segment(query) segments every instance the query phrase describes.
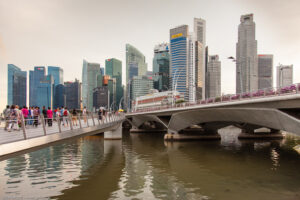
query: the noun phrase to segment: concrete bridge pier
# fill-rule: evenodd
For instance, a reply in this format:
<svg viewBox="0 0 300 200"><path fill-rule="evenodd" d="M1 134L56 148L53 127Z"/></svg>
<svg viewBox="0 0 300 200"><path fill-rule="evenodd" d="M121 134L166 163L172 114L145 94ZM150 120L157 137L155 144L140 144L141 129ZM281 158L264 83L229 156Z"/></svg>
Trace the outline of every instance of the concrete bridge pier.
<svg viewBox="0 0 300 200"><path fill-rule="evenodd" d="M265 140L279 139L283 139L282 131L274 129L266 128L260 128L251 130L247 129L241 129L241 133L239 134L238 139L242 140L245 139L258 139Z"/></svg>
<svg viewBox="0 0 300 200"><path fill-rule="evenodd" d="M122 139L122 125L121 123L117 126L118 127L109 131L104 132L104 139L107 140L118 140Z"/></svg>
<svg viewBox="0 0 300 200"><path fill-rule="evenodd" d="M176 141L195 140L221 140L221 136L218 134L217 130L209 130L193 127L195 128L191 128L185 129L179 132L168 129L168 131L166 135L165 133L164 140L167 141Z"/></svg>

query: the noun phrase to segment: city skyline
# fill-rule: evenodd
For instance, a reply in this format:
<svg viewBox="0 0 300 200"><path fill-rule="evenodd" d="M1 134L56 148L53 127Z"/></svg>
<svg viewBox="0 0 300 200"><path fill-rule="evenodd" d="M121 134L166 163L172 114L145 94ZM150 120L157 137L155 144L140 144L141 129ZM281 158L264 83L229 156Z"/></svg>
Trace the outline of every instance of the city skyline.
<svg viewBox="0 0 300 200"><path fill-rule="evenodd" d="M235 55L235 44L237 41L237 29L241 15L253 13L255 17L256 29L256 38L258 42L258 53L274 54L274 68L279 62L285 65L294 64L294 82L299 82L298 69L300 62L296 57L299 52L297 37L299 30L287 31L282 28L288 26L293 27L299 20L299 14L290 11L287 15L294 15L287 21L287 16L279 16L275 17L274 12L284 11L286 9L295 10L297 3L296 1L287 5L282 4L278 1L272 1L272 6L275 9L268 9L268 12L263 11L266 6L270 6L266 2L258 3L251 2L242 3L248 5L248 9L242 8L242 5L236 1L230 1L226 3L227 8L232 7L233 12L225 15L224 11L218 14L224 19L221 22L216 16L212 16L206 11L201 12L203 8L199 9L203 4L205 8L211 7L216 1L209 3L190 1L193 6L189 5L181 5L185 8L190 8L192 12L187 12L183 18L175 17L165 18L164 23L160 23L150 30L150 26L158 22L159 17L150 18L145 10L148 24L144 30L141 26L133 27L137 32L129 36L123 24L123 29L127 33L121 36L120 41L113 41L110 49L102 48L105 44L101 38L101 33L98 37L90 37L96 41L85 44L88 46L81 45L85 40L78 40L80 46L86 47L86 51L80 51L71 45L76 39L92 34L93 31L79 32L69 39L62 39L63 32L69 33L65 28L59 27L59 22L57 31L61 34L55 34L53 30L44 37L36 37L30 36L35 30L34 25L42 25L36 15L40 15L49 20L46 16L48 9L55 8L63 21L71 22L66 15L62 13L62 5L69 5L70 1L65 1L60 4L56 1L52 1L47 3L37 3L37 1L31 1L25 5L21 3L17 5L15 1L5 2L0 2L1 15L1 19L5 19L8 14L5 10L12 10L8 8L11 8L18 13L14 16L11 16L8 22L1 20L0 21L4 31L0 32L1 48L1 97L0 102L2 107L6 104L7 86L7 64L12 63L20 67L22 70L27 71L31 69L35 66L40 66L59 65L64 71L64 80L74 80L74 78L81 78L82 59L85 58L90 61L99 63L104 67L105 60L110 57L119 59L125 64L125 54L124 47L126 43L131 44L140 50L146 57L146 63L152 67L153 51L154 46L163 42L168 42L168 33L169 29L180 24L186 24L192 27L191 21L194 17L206 19L207 33L207 41L206 43L209 47L209 55L219 54L222 65L222 92L227 93L235 93L235 81L230 81L235 78L235 64L228 60L227 57ZM68 14L73 13L82 3L77 2L65 11ZM14 27L13 22L20 19L26 21L26 26ZM104 36L112 31L110 42L116 38L115 31L108 29L111 31L105 31ZM143 2L131 1L135 4L130 9L143 6ZM138 14L131 14L125 18L129 20L139 16ZM220 28L225 28L222 35L213 32ZM85 6L100 6L97 2L91 1L90 5ZM63 51L59 51L61 46L52 45L53 41L57 45L61 43L63 47ZM81 25L74 22L70 24L71 29L77 27L73 25ZM115 22L118 27L122 26L114 21L117 19L112 19L108 22ZM24 44L31 44L29 52ZM124 81L125 68L123 63L123 79ZM54 26L54 21L50 21L49 26ZM88 20L85 22L92 26L93 23ZM168 4L176 10L175 4ZM180 7L181 3L177 3L176 7ZM103 7L110 6L107 2ZM192 7L199 8L197 12ZM41 8L36 11L31 8ZM172 14L173 11L168 11L167 14ZM103 52L98 50L100 48L104 49ZM153 1L153 4L158 3L158 1ZM47 51L41 51L44 47ZM96 19L101 19L100 15ZM273 19L277 24L273 24ZM45 14L41 11L47 11ZM103 24L101 20L98 23ZM87 14L86 19L89 19ZM90 47L87 51L87 46ZM37 33L44 33L40 31Z"/></svg>

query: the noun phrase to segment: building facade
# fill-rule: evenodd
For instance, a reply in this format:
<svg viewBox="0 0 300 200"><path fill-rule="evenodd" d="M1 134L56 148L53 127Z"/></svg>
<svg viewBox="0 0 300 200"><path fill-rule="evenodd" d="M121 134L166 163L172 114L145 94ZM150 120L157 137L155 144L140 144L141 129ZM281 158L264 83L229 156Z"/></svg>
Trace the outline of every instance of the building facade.
<svg viewBox="0 0 300 200"><path fill-rule="evenodd" d="M116 99L116 79L114 78L110 78L108 81L109 98L109 108L113 109L111 110L115 110L119 107L117 107L118 105Z"/></svg>
<svg viewBox="0 0 300 200"><path fill-rule="evenodd" d="M8 64L8 71L7 98L7 104L10 105L15 104L13 105L25 106L27 101L26 102L27 94L27 72L22 70L16 66L12 64Z"/></svg>
<svg viewBox="0 0 300 200"><path fill-rule="evenodd" d="M273 86L273 55L269 55L263 54L265 55L260 54L259 56L258 54L258 89L272 88Z"/></svg>
<svg viewBox="0 0 300 200"><path fill-rule="evenodd" d="M109 108L109 93L108 86L101 86L103 87L98 87L93 90L93 106L95 110L100 109L98 108L103 107L107 109Z"/></svg>
<svg viewBox="0 0 300 200"><path fill-rule="evenodd" d="M30 106L37 106L38 104L37 98L39 93L37 92L37 88L38 88L41 81L45 79L46 73L45 67L43 66L37 66L33 68L35 69L34 70L29 72L29 81L29 102Z"/></svg>
<svg viewBox="0 0 300 200"><path fill-rule="evenodd" d="M213 56L209 56L209 60L207 68L207 83L208 81L207 89L207 94L208 98L213 98L222 96L221 95L221 63L219 60L219 56L217 55L211 55Z"/></svg>
<svg viewBox="0 0 300 200"><path fill-rule="evenodd" d="M154 82L154 89L156 89L161 92L162 91L166 91L170 89L171 89L169 85L170 62L169 48L169 44L167 43L161 43L163 44L156 45L154 49L153 68L153 74L152 74Z"/></svg>
<svg viewBox="0 0 300 200"><path fill-rule="evenodd" d="M280 65L278 66L277 67L277 87L282 87L287 86L293 84L293 65Z"/></svg>
<svg viewBox="0 0 300 200"><path fill-rule="evenodd" d="M63 69L59 67L53 66L48 66L48 75L51 75L53 78L54 83L53 86L53 96L54 94L53 103L53 107L55 108L60 107L64 105L65 105L64 97L63 89ZM60 90L58 92L56 89L56 88Z"/></svg>
<svg viewBox="0 0 300 200"><path fill-rule="evenodd" d="M153 79L150 78L146 76L136 76L132 78L132 81L130 89L131 98L130 99L134 100L138 97L143 96L147 94L149 94L150 90L154 89L153 88ZM130 103L132 103L131 101Z"/></svg>
<svg viewBox="0 0 300 200"><path fill-rule="evenodd" d="M258 90L258 72L257 49L257 41L255 38L255 24L253 20L253 14L246 15L242 15L240 20L241 22L238 28L238 41L236 45L236 93L240 93L254 91Z"/></svg>
<svg viewBox="0 0 300 200"><path fill-rule="evenodd" d="M188 83L187 79L188 65L188 27L187 25L183 25L170 29L170 85L172 89L178 91L183 94L185 99L188 100Z"/></svg>
<svg viewBox="0 0 300 200"><path fill-rule="evenodd" d="M46 76L44 76L39 82L36 89L36 106L40 107L41 109L44 105L47 109L49 106L52 110L53 106L53 87L54 81L52 76L50 75Z"/></svg>
<svg viewBox="0 0 300 200"><path fill-rule="evenodd" d="M97 86L97 81L98 75L101 75L100 64L96 63L89 63L85 60L83 60L82 82L82 99L83 107L85 107L88 109L86 110L92 111L93 107L93 91Z"/></svg>
<svg viewBox="0 0 300 200"><path fill-rule="evenodd" d="M72 109L81 109L81 84L76 78L74 82L66 82L64 83L65 93L65 100L66 104L65 104L67 108Z"/></svg>
<svg viewBox="0 0 300 200"><path fill-rule="evenodd" d="M196 91L196 99L205 99L205 86L206 68L206 53L205 49L206 45L206 22L204 19L198 18L194 18L194 25L195 55L195 71Z"/></svg>
<svg viewBox="0 0 300 200"><path fill-rule="evenodd" d="M54 98L53 103L53 108L55 109L61 107L65 107L66 105L66 97L65 86L63 84L59 84L53 87L54 89L53 91L54 95L53 93Z"/></svg>
<svg viewBox="0 0 300 200"><path fill-rule="evenodd" d="M108 58L105 62L105 67L106 75L108 75L112 78L115 79L115 95L114 93L115 99L115 104L118 106L123 97L122 77L122 63L120 60L113 58L109 59Z"/></svg>

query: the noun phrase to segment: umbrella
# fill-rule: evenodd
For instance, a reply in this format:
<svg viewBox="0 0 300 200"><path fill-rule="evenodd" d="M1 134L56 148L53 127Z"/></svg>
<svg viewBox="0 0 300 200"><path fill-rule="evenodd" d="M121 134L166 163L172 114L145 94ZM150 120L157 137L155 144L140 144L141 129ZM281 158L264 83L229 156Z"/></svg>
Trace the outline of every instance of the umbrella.
<svg viewBox="0 0 300 200"><path fill-rule="evenodd" d="M124 110L122 109L117 110L120 112L124 112Z"/></svg>

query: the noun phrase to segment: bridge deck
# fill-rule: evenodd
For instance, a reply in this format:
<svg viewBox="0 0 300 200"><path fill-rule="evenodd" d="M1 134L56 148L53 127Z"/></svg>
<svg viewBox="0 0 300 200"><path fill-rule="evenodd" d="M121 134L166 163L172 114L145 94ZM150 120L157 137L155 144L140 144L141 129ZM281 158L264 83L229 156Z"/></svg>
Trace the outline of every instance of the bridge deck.
<svg viewBox="0 0 300 200"><path fill-rule="evenodd" d="M22 127L18 130L13 130L10 132L4 129L4 124L5 123L1 122L0 129L0 159L10 154L22 151L39 146L40 146L66 139L74 137L107 131L111 129L120 123L124 118L123 116L115 116L115 117L101 121L94 117L94 123L92 118L88 119L85 123L83 119L80 120L81 124L81 129L80 127L79 120L77 120L77 127L76 123L71 130L70 121L68 126L61 125L61 132L59 132L59 127L57 122L53 121L52 128L47 125L45 126L46 132L46 136L42 124L38 125L38 127L33 127L33 125L26 125L26 141L24 138L24 133Z"/></svg>

